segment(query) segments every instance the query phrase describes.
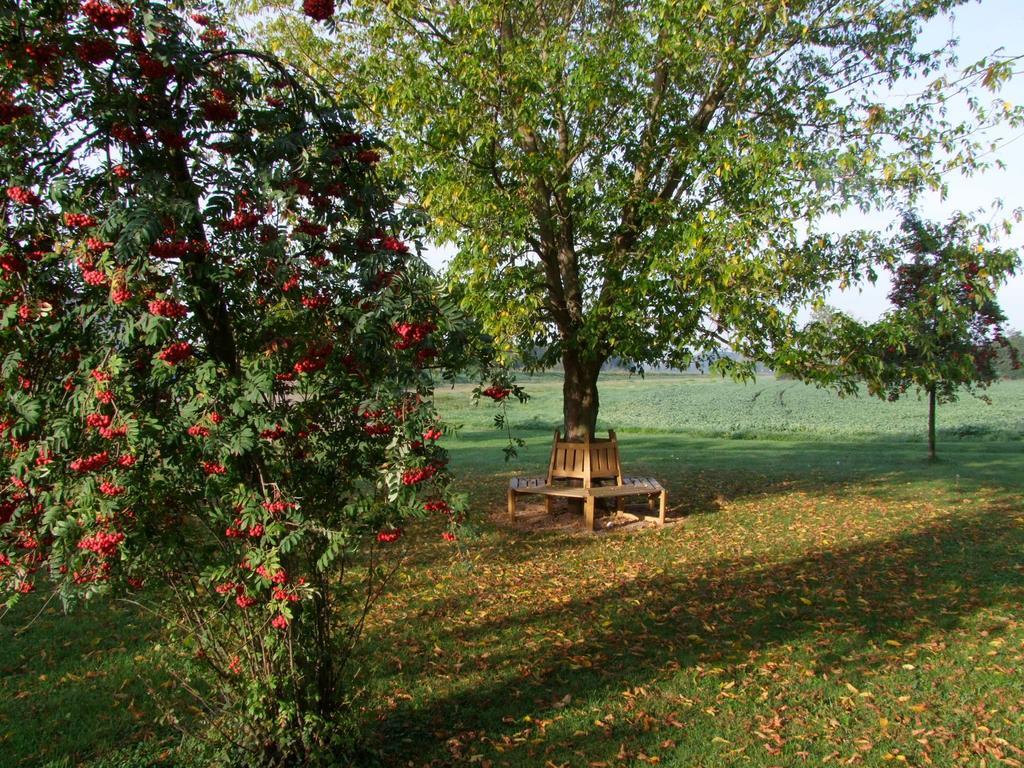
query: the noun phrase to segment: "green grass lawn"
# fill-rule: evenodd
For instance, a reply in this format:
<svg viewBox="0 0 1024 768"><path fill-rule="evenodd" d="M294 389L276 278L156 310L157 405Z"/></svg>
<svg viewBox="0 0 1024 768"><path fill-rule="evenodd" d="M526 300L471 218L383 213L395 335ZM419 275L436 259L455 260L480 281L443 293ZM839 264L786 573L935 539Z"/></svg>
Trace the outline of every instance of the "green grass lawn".
<svg viewBox="0 0 1024 768"><path fill-rule="evenodd" d="M442 408L463 430L448 441L453 469L472 497L478 534L458 551L440 541L435 525L411 536L407 566L374 611L358 661L361 710L369 750L383 765L578 766L817 766L821 765L1024 766L1024 381L993 387L991 407L970 399L940 409L940 462L925 461L923 403L840 400L802 385L769 379L747 386L694 377L608 378L602 389L602 426L618 430L626 471L656 475L669 489L671 526L600 534L523 530L505 525L501 511L508 476L543 471L560 404L558 381L546 376L527 384L535 399L508 412L527 446L509 465L501 457L502 434L488 428L494 408L469 406L465 387L439 395ZM143 666L150 629L129 614L102 608L60 622L50 609L25 632L15 633L42 606L29 600L0 626L0 766L100 764L134 765L125 745L149 738L139 752L157 756L173 742L159 727L132 672Z"/></svg>

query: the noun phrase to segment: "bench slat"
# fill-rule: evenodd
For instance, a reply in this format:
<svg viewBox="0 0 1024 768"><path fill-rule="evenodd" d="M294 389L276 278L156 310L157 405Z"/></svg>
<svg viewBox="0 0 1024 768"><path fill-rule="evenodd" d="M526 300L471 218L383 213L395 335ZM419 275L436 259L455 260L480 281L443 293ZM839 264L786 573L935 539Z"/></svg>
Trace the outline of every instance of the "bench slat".
<svg viewBox="0 0 1024 768"><path fill-rule="evenodd" d="M530 483L531 478L514 478L509 489L515 493L533 494L573 498L585 498L589 496L596 498L603 498L621 496L658 494L663 490L659 484L646 482L639 482L625 483L621 486L614 485L589 488L560 486ZM515 485L516 480L522 481Z"/></svg>

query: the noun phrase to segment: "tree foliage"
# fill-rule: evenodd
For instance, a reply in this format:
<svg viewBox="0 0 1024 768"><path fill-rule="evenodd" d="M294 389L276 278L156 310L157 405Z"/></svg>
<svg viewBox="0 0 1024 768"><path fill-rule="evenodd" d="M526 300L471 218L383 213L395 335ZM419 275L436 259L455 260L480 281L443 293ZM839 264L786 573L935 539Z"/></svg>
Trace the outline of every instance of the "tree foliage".
<svg viewBox="0 0 1024 768"><path fill-rule="evenodd" d="M363 112L389 134L395 165L415 180L416 203L430 214L432 238L458 244L451 274L465 286L465 305L483 318L492 333L527 356L546 350L533 364L544 367L561 358L566 374L566 426L575 435L593 428L598 406L596 382L602 363L614 356L638 367L659 362L686 369L695 359L744 377L792 331L797 308L832 282L868 275L876 240L866 232L832 237L821 227L825 217L856 207L867 209L942 187L951 168L972 172L987 163L973 127L1005 120L1020 123L1021 109L975 101L975 126L952 121L942 104L976 83L995 88L1010 75L1010 59L990 57L951 82L942 73L953 60L952 49L918 50L916 41L923 22L956 6L955 0L899 0L883 3L712 1L437 0L353 0L322 26L284 10L263 23L260 37L293 59L358 94ZM895 83L921 92L902 101L885 96Z"/></svg>
<svg viewBox="0 0 1024 768"><path fill-rule="evenodd" d="M887 266L892 274L889 309L877 322L864 324L833 310L814 317L801 334L801 349L788 351L787 369L807 378L831 383L851 392L864 380L870 393L893 402L911 391L925 392L929 399L929 452L934 456L935 405L955 401L962 388L975 394L999 378L1003 367L1020 368L1019 354L1005 331L1005 316L996 300L996 292L1021 263L1016 251L985 247L961 215L943 226L908 215L903 222L902 255Z"/></svg>
<svg viewBox="0 0 1024 768"><path fill-rule="evenodd" d="M401 234L412 224L393 205L402 188L376 170L381 144L355 124L351 114L271 56L238 48L212 17L145 0L115 5L49 1L0 3L0 227L0 297L0 424L5 442L0 495L0 587L9 605L26 592L54 589L69 606L103 592L130 596L168 618L170 665L200 708L202 725L232 760L248 765L330 761L348 696L342 669L368 610L397 565L406 522L429 515L448 517L447 539L455 539L461 503L448 492L441 424L432 406L433 377L484 357L472 327L439 289Z"/></svg>

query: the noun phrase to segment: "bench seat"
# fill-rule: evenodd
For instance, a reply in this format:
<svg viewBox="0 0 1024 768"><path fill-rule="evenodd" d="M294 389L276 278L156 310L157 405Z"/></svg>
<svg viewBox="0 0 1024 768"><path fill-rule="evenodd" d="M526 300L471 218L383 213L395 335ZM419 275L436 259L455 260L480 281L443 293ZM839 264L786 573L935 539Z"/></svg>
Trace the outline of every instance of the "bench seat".
<svg viewBox="0 0 1024 768"><path fill-rule="evenodd" d="M597 498L602 498L623 496L659 494L665 490L655 478L623 476L623 485L608 485L589 488L547 484L544 477L524 478L512 478L510 482L510 491L516 493L545 495L558 497L581 498L591 495Z"/></svg>
<svg viewBox="0 0 1024 768"><path fill-rule="evenodd" d="M668 493L655 478L623 476L620 468L617 442L614 432L609 432L609 440L589 440L579 443L560 440L560 432L556 433L547 477L516 477L511 479L507 493L509 516L514 519L517 495L536 494L546 497L546 507L550 511L552 497L575 498L584 500L585 523L588 530L594 530L595 501L599 498L617 498L642 495L648 497L648 506L651 513L643 519L656 519L660 525L664 525ZM581 482L582 485L554 484L556 479ZM653 517L655 498L659 500L659 515ZM606 484L595 484L595 481L610 481Z"/></svg>

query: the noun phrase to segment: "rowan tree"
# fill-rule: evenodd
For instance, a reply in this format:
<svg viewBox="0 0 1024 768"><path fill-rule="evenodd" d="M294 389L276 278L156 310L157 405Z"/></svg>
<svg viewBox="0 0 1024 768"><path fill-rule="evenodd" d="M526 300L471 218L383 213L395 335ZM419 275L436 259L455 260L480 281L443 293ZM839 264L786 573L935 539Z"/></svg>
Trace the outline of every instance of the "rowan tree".
<svg viewBox="0 0 1024 768"><path fill-rule="evenodd" d="M343 668L367 613L399 561L403 532L411 520L440 515L445 538L455 539L461 504L449 494L442 426L432 404L433 380L482 354L471 325L444 297L403 233L412 225L393 205L403 189L376 169L383 147L346 109L272 56L238 47L212 14L141 0L119 3L46 1L0 4L0 298L0 424L3 440L0 499L0 590L9 607L26 592L55 590L69 607L102 593L128 597L167 618L167 668L196 699L199 726L227 763L250 765L336 764L349 693Z"/></svg>

